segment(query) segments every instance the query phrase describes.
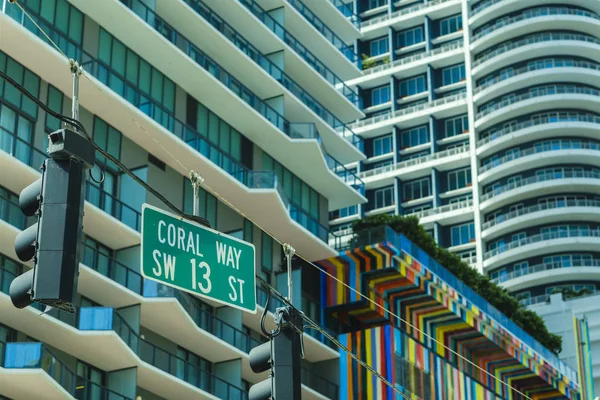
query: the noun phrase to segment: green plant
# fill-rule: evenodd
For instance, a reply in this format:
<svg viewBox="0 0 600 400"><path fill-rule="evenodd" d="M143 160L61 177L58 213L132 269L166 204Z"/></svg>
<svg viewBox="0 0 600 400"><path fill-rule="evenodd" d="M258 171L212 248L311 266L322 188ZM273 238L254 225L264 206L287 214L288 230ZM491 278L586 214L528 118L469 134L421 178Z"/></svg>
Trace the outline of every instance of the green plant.
<svg viewBox="0 0 600 400"><path fill-rule="evenodd" d="M592 294L593 293L590 289L586 288L583 288L577 291L567 287L562 287L564 288L556 288L550 292L552 293L550 294L561 293L562 293L563 297L564 300L568 299L580 297L586 295Z"/></svg>
<svg viewBox="0 0 600 400"><path fill-rule="evenodd" d="M368 58L371 58L366 54L362 54L362 66L363 70L365 70L373 67L376 65L376 61Z"/></svg>
<svg viewBox="0 0 600 400"><path fill-rule="evenodd" d="M513 296L505 289L492 282L488 277L481 274L463 261L455 254L437 245L432 236L420 225L417 217L411 216L406 217L381 214L358 220L353 223L353 231L357 233L375 227L387 225L397 232L402 234L436 260L450 272L467 285L539 342L555 354L559 354L562 349L562 337L549 332L542 318L534 312L527 309Z"/></svg>

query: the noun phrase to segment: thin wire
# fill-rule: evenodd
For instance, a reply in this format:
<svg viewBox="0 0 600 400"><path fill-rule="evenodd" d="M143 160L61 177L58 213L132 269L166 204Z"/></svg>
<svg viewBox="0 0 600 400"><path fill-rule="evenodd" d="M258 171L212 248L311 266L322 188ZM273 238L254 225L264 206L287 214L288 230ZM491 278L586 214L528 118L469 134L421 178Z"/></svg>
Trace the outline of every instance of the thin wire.
<svg viewBox="0 0 600 400"><path fill-rule="evenodd" d="M288 299L280 293L277 290L261 277L257 275L257 277L268 290L267 295L273 294L278 297L288 306L296 311L309 325L305 326L310 329L314 329L318 331L334 343L338 347L363 367L372 373L386 385L401 395L404 399L411 400L411 398L396 387L389 380L367 363L362 360L349 349L321 327L309 317L292 305Z"/></svg>
<svg viewBox="0 0 600 400"><path fill-rule="evenodd" d="M32 22L36 27L46 38L64 57L68 59L69 58L62 50L38 24L18 1L19 0L14 0L13 4L16 4L21 10Z"/></svg>
<svg viewBox="0 0 600 400"><path fill-rule="evenodd" d="M349 289L403 323L461 359L500 383L525 397L530 400L531 398L508 384L487 371L467 358L433 337L376 302L331 274L311 261L298 254L295 254L301 259ZM244 213L208 185L204 183L202 185L226 205L248 220L276 241L280 245L284 244L268 231L255 222ZM191 171L183 163L162 145L156 138L146 131L144 127L140 125L134 117L129 114L121 107L119 107L129 118L176 162L187 171ZM14 1L24 13L63 56L67 57L54 41L53 42L44 31L16 0ZM105 92L102 88L87 76L87 72L82 69L84 77L93 84L101 92ZM119 166L120 162L97 146L97 149L108 158L112 158L111 161L116 162ZM138 182L144 186L148 190L155 190L149 188L145 181L139 180ZM161 199L166 205L170 204L170 202ZM133 174L132 178L137 181L137 177ZM180 213L185 214L173 206Z"/></svg>

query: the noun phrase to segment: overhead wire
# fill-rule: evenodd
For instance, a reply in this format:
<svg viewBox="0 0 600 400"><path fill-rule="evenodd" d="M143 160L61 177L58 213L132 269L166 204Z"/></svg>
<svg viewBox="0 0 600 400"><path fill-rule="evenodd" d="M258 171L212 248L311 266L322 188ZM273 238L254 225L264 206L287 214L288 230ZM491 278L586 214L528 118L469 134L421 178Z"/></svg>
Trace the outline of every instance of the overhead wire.
<svg viewBox="0 0 600 400"><path fill-rule="evenodd" d="M526 399L531 400L530 397L494 375L437 339L383 306L314 263L296 252L296 256L302 260L364 299L405 325L427 338L438 346L443 348L507 388L521 395ZM133 179L164 203L177 214L184 218L196 221L204 225L210 226L208 220L185 213L170 202L162 195L145 182L139 178L118 160L92 141L97 150L104 156L113 162ZM20 90L24 90L32 101L56 118L75 125L91 140L82 124L78 121L54 112L42 102L32 95L24 88L1 71L0 76L8 80ZM243 217L247 219L281 245L284 243L222 196L204 181L201 185L226 205ZM131 115L127 113L123 107L117 108L123 112L170 157L185 170L190 171L180 160L161 144L159 140L152 135ZM19 3L18 0L13 1L62 55L68 58L60 48L44 31ZM85 70L81 69L84 77L94 85L100 92L104 92L103 88L90 78Z"/></svg>

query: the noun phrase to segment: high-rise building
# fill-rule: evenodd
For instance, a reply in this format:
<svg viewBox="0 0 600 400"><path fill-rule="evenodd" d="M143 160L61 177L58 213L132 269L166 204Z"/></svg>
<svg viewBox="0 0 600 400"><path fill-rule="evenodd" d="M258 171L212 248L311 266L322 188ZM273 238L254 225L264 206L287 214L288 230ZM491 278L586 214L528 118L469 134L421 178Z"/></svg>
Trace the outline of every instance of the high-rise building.
<svg viewBox="0 0 600 400"><path fill-rule="evenodd" d="M328 244L330 211L366 202L361 181L343 165L363 160L363 141L344 124L363 117L359 94L344 83L361 75L358 60L350 43L360 36L357 26L336 9L334 2L238 0L17 0L2 0L0 18L0 69L56 112L71 116L72 79L68 58L77 60L85 72L80 78L80 119L95 142L183 211L192 213L193 195L188 173L195 169L205 180L199 195L199 213L217 230L255 244L257 274L283 291L277 274L285 269L280 242L292 244L298 254L313 261L338 254ZM99 152L86 187L84 226L84 252L80 269L76 315L35 306L16 310L7 294L12 279L32 267L16 261L13 246L15 235L34 221L21 215L16 194L38 178L50 133L62 125L4 79L0 84L0 397L19 399L246 399L249 386L266 378L250 371L248 350L267 339L260 333L260 316L268 296L258 287L258 314L250 314L143 279L140 273L140 211L143 203L166 207ZM338 399L338 350L322 342L313 331L306 331L302 365L303 399ZM303 268L304 289L296 302L312 319L319 320L321 309L318 287L312 284L319 271ZM274 311L278 299L271 299L267 310Z"/></svg>
<svg viewBox="0 0 600 400"><path fill-rule="evenodd" d="M349 125L352 130L363 138L366 159L351 166L364 183L368 203L331 213L332 232L347 233L353 219L384 213L416 216L441 246L450 249L528 304L546 300L553 291L596 292L600 287L597 244L600 233L597 216L600 143L595 132L600 127L596 104L600 90L597 81L600 64L600 37L597 30L600 22L600 1L593 0L568 2L497 0L464 1L458 0L361 0L354 3L362 35L355 46L362 59L363 76L345 82L362 97L366 118Z"/></svg>

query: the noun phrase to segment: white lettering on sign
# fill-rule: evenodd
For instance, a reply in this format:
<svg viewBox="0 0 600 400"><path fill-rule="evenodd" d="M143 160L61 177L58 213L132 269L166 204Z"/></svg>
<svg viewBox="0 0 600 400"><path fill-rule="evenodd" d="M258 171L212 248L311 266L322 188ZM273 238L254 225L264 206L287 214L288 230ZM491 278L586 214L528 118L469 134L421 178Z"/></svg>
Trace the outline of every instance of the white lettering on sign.
<svg viewBox="0 0 600 400"><path fill-rule="evenodd" d="M240 279L236 279L234 276L230 276L229 279L229 283L231 290L230 294L229 292L229 297L232 302L236 302L238 298L238 293L237 295L236 287L234 284L237 282L239 285L239 293L240 303L242 304L244 303L243 290L243 286L245 282L245 281Z"/></svg>
<svg viewBox="0 0 600 400"><path fill-rule="evenodd" d="M164 269L165 278L173 281L175 276L175 271L176 257L163 253L158 250L153 250L153 256L156 266L152 270L153 274L158 277L162 276ZM162 254L162 265L160 258Z"/></svg>
<svg viewBox="0 0 600 400"><path fill-rule="evenodd" d="M198 233L188 232L182 227L176 227L172 224L167 224L161 220L158 223L158 239L161 244L167 243L169 246L195 255L199 257L203 257L203 255L200 251L200 236ZM166 228L166 238L165 235L164 228Z"/></svg>
<svg viewBox="0 0 600 400"><path fill-rule="evenodd" d="M209 265L205 261L201 261L196 267L196 260L192 258L190 261L192 269L192 289L196 290L198 288L202 292L206 294L211 292L212 287L210 276L211 270ZM206 283L200 282L197 279L197 275L196 268L204 269L206 270L202 276L202 277Z"/></svg>
<svg viewBox="0 0 600 400"><path fill-rule="evenodd" d="M239 262L242 251L217 241L216 243L217 259L220 264L234 268L239 270Z"/></svg>

